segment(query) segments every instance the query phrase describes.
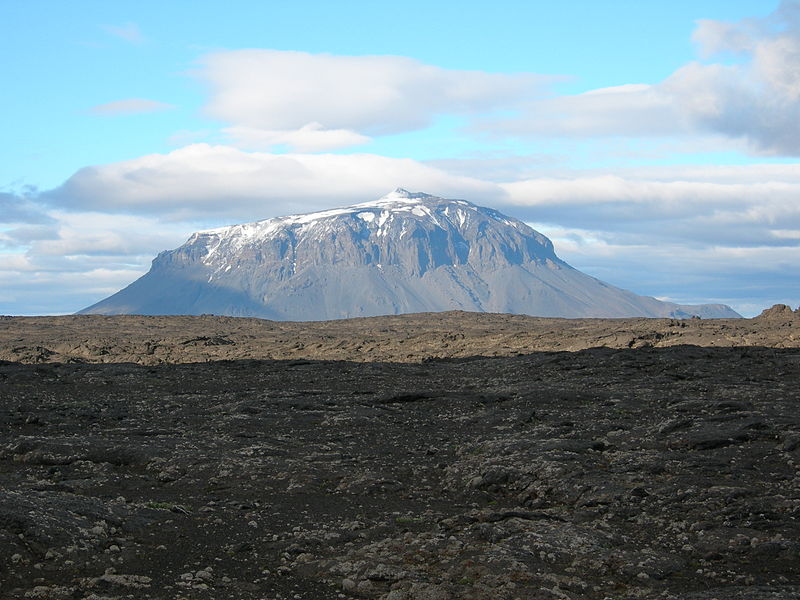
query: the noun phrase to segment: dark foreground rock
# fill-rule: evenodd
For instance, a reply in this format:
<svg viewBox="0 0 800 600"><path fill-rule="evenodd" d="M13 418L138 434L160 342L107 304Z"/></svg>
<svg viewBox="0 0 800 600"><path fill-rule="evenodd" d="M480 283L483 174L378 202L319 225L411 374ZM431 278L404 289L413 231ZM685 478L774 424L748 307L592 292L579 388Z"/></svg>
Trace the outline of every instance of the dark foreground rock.
<svg viewBox="0 0 800 600"><path fill-rule="evenodd" d="M800 384L800 351L795 349L672 347L667 348L599 349L498 358L433 360L408 364L313 361L223 361L184 365L74 364L0 364L0 598L105 599L304 599L379 598L383 600L681 598L698 600L800 598Z"/></svg>

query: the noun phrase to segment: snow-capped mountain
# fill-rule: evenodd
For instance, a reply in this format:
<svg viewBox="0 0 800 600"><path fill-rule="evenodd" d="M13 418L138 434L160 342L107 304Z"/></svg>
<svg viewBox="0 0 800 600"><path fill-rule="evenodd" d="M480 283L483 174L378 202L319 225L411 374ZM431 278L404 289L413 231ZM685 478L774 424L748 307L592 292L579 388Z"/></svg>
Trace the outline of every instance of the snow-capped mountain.
<svg viewBox="0 0 800 600"><path fill-rule="evenodd" d="M451 200L398 189L376 201L309 214L282 217L194 233L180 248L158 254L149 272L119 292L80 312L98 314L211 314L260 317L278 320L319 320L417 312L453 310L480 311L559 317L691 317L739 317L726 305L683 306L660 301L611 286L574 269L556 256L550 240L518 220L462 200Z"/></svg>

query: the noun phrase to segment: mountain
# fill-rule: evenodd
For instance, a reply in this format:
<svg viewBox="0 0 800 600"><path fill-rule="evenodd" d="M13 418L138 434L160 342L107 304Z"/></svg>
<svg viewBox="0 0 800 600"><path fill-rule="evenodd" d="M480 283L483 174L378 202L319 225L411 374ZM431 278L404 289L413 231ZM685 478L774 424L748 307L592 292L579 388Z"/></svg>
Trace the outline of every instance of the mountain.
<svg viewBox="0 0 800 600"><path fill-rule="evenodd" d="M79 312L89 314L210 314L259 317L277 320L321 320L389 314L454 310L514 313L553 317L740 317L726 305L683 306L638 295L610 285L578 271L557 257L550 240L518 220L462 200L452 200L398 189L376 201L309 214L282 217L194 233L180 248L158 254L149 272L119 292Z"/></svg>

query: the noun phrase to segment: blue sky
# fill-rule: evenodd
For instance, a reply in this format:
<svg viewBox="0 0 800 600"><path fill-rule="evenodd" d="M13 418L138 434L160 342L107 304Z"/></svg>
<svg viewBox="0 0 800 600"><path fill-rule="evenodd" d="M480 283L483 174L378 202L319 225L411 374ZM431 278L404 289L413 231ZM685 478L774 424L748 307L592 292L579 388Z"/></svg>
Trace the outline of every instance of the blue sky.
<svg viewBox="0 0 800 600"><path fill-rule="evenodd" d="M0 149L0 314L56 314L73 312L115 291L146 271L156 252L179 245L196 229L369 200L399 186L488 204L530 223L554 240L559 254L576 267L623 288L681 302L725 302L748 316L775 302L800 304L800 283L794 266L800 257L800 73L800 6L797 1L550 2L107 2L4 2L0 71L9 91L0 96L4 143Z"/></svg>

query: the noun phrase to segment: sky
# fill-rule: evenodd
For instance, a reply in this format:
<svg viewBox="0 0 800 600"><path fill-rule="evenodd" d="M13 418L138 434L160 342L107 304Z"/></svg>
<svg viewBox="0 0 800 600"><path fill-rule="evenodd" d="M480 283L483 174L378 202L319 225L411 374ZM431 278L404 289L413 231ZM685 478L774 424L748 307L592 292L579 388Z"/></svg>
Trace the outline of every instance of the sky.
<svg viewBox="0 0 800 600"><path fill-rule="evenodd" d="M0 315L69 314L101 300L143 275L158 252L179 246L196 230L374 200L397 187L471 201L521 219L552 239L560 257L586 273L637 293L682 303L724 302L748 317L776 303L800 306L800 37L800 0L674 0L668 3L603 0L456 2L188 1L0 0L0 79L5 82L0 109Z"/></svg>

